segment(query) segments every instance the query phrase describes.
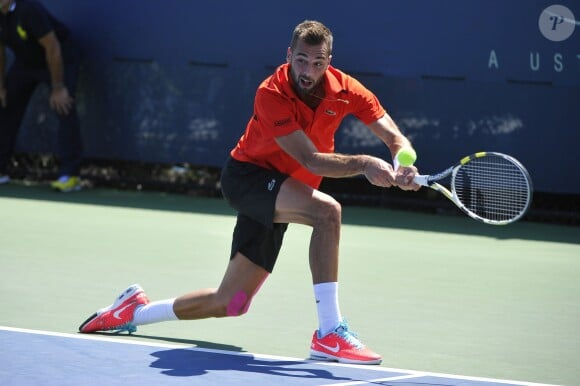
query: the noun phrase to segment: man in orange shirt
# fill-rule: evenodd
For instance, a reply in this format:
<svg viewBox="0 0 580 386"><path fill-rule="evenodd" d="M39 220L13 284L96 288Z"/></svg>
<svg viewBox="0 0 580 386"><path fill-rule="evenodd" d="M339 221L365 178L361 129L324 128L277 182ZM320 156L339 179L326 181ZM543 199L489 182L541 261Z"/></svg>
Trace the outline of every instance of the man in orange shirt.
<svg viewBox="0 0 580 386"><path fill-rule="evenodd" d="M135 331L137 325L177 319L184 320L241 315L248 311L251 300L274 267L289 222L312 226L309 258L320 327L313 334L310 351L312 357L348 363L377 364L381 362L381 356L368 349L349 329L340 312L338 301L338 262L341 219L341 206L336 200L317 189L323 177L337 178L364 175L370 183L383 187L397 186L406 190L416 190L420 187L412 182L417 170L413 167L394 168L390 163L370 155L348 155L334 153L334 134L345 116L351 113L368 126L389 148L393 156L402 148L410 148L411 144L388 115L375 96L355 79L330 66L333 38L329 29L317 21L305 21L295 28L287 55L287 63L281 66L259 86L255 98L254 113L222 172L222 192L229 204L238 211L237 223L234 230L230 262L219 288L198 290L177 298L150 303L139 284L130 286L109 306L98 311L80 326L80 331L118 330Z"/></svg>

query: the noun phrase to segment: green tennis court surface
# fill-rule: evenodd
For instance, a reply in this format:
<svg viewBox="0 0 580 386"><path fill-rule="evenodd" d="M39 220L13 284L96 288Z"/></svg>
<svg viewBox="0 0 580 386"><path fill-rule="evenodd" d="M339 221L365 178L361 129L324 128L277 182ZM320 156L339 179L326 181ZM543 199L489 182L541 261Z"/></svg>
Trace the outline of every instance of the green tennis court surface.
<svg viewBox="0 0 580 386"><path fill-rule="evenodd" d="M340 309L365 343L384 356L383 367L543 383L575 385L580 378L580 233L579 228L520 222L506 227L489 227L462 216L453 217L366 208L345 207L341 249ZM227 262L235 214L220 200L176 195L105 190L91 190L67 195L57 194L42 186L28 187L12 184L0 187L0 326L75 334L79 324L95 310L111 303L118 292L136 281L142 285L152 300L173 297L193 289L218 285ZM300 226L291 226L276 268L253 303L249 313L243 317L184 322L172 322L141 327L135 336L114 338L153 344L176 344L241 353L259 353L285 357L305 358L316 319L307 256L310 229Z"/></svg>

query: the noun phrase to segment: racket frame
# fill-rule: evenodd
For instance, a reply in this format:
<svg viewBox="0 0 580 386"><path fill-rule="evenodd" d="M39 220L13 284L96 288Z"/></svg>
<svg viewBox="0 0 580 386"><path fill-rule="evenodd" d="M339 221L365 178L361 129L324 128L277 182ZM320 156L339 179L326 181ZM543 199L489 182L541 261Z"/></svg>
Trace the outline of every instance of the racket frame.
<svg viewBox="0 0 580 386"><path fill-rule="evenodd" d="M496 225L506 225L516 221L523 217L529 208L531 203L533 188L531 179L525 167L516 159L506 154L495 152L478 152L461 159L458 163L435 175L415 175L414 182L418 184L432 189L441 193L456 205L460 209L469 216L476 220L487 224ZM512 218L504 220L495 220L484 218L469 210L461 201L454 188L454 181L457 174L461 167L474 159L483 157L488 155L493 155L501 157L507 160L519 168L524 176L527 183L529 192L524 209L516 216ZM436 182L446 178L451 174L451 190Z"/></svg>

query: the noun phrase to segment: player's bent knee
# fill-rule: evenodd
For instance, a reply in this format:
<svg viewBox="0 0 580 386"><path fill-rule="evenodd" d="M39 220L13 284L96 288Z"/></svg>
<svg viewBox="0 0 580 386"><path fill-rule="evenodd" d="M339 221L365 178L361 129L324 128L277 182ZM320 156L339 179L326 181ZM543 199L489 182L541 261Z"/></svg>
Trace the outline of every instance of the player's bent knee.
<svg viewBox="0 0 580 386"><path fill-rule="evenodd" d="M327 199L329 200L322 201L316 213L320 221L326 223L340 223L342 214L341 215L342 209L340 203L332 198Z"/></svg>
<svg viewBox="0 0 580 386"><path fill-rule="evenodd" d="M251 299L250 299L245 292L240 290L231 298L226 308L226 316L231 317L236 316L240 316L244 314L248 311Z"/></svg>

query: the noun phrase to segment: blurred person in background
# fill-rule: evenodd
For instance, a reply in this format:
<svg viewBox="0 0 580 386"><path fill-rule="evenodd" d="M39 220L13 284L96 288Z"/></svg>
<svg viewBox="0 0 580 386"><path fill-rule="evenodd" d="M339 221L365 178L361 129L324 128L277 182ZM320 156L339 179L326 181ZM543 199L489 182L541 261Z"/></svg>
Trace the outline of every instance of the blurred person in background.
<svg viewBox="0 0 580 386"><path fill-rule="evenodd" d="M50 89L48 102L52 110L56 113L59 122L58 143L59 178L51 184L53 189L64 192L79 190L81 186L79 177L82 154L82 144L79 121L73 96L76 89L79 66L79 60L77 52L73 45L69 29L46 10L42 4L33 0L0 0L0 184L9 182L8 168L18 137L18 132L30 100L37 86L42 83L47 84ZM6 72L7 57L5 47L9 48L14 55L14 62Z"/></svg>

